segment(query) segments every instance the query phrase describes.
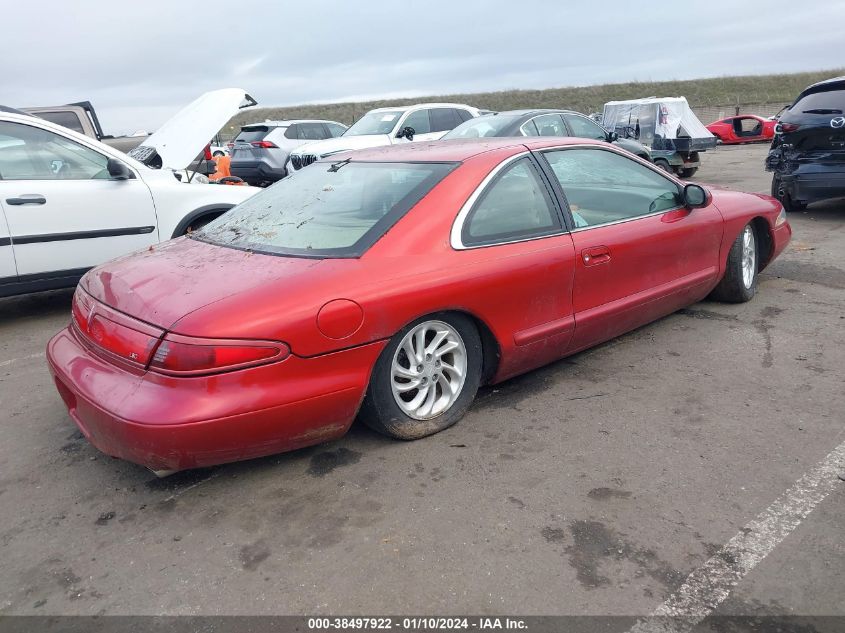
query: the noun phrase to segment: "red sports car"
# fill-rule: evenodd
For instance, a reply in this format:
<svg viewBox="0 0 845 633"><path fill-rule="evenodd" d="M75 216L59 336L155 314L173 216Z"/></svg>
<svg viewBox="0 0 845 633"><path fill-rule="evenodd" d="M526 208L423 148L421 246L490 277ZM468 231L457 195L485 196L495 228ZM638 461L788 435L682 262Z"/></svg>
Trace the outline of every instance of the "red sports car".
<svg viewBox="0 0 845 633"><path fill-rule="evenodd" d="M774 131L777 121L768 119L754 115L738 115L713 122L705 127L724 144L735 144L753 142L770 141L774 136Z"/></svg>
<svg viewBox="0 0 845 633"><path fill-rule="evenodd" d="M335 156L288 177L192 234L95 268L83 278L74 296L71 323L48 343L48 361L59 391L79 429L101 451L164 472L240 460L298 448L343 436L356 416L376 430L401 440L419 438L449 427L465 414L481 384L496 383L624 333L711 295L734 303L754 297L758 273L786 246L792 233L781 205L768 196L709 189L677 180L656 167L606 143L572 139L501 139L400 145Z"/></svg>

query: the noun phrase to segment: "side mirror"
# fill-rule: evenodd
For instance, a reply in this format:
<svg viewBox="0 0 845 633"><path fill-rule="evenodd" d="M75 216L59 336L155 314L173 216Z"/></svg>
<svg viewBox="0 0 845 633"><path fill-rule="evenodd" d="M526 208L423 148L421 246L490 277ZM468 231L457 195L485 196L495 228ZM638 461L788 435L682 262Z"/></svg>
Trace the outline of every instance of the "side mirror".
<svg viewBox="0 0 845 633"><path fill-rule="evenodd" d="M407 138L408 141L412 141L415 134L414 127L406 126L400 130L397 134L397 138Z"/></svg>
<svg viewBox="0 0 845 633"><path fill-rule="evenodd" d="M612 131L607 133L607 142L613 143L614 142L619 138L617 133Z"/></svg>
<svg viewBox="0 0 845 633"><path fill-rule="evenodd" d="M683 190L683 198L685 206L689 209L699 208L707 205L708 201L708 195L705 189L699 185L695 184L686 184Z"/></svg>
<svg viewBox="0 0 845 633"><path fill-rule="evenodd" d="M107 170L111 180L126 180L134 178L133 174L126 164L114 158L109 158L107 162Z"/></svg>

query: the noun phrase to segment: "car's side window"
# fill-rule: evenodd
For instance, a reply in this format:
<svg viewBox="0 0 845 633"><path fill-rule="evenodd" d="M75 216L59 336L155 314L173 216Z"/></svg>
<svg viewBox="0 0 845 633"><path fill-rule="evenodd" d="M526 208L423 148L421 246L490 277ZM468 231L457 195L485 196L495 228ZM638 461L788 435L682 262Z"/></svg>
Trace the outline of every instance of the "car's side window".
<svg viewBox="0 0 845 633"><path fill-rule="evenodd" d="M540 134L538 129L535 123L533 118L525 123L520 127L520 130L524 136L539 136Z"/></svg>
<svg viewBox="0 0 845 633"><path fill-rule="evenodd" d="M652 169L615 152L598 147L586 149L565 149L542 152L562 187L572 215L576 229L622 221L668 210L681 206L681 194L677 184Z"/></svg>
<svg viewBox="0 0 845 633"><path fill-rule="evenodd" d="M341 125L334 123L327 123L325 124L329 131L331 137L339 137L348 129Z"/></svg>
<svg viewBox="0 0 845 633"><path fill-rule="evenodd" d="M460 122L464 122L473 118L472 114L468 111L463 109L455 109Z"/></svg>
<svg viewBox="0 0 845 633"><path fill-rule="evenodd" d="M479 246L539 237L556 233L561 229L559 219L538 173L529 158L521 158L504 168L481 195L475 203L464 221L461 234L461 240L464 246Z"/></svg>
<svg viewBox="0 0 845 633"><path fill-rule="evenodd" d="M325 135L323 127L321 123L300 123L298 126L298 139L303 140L321 140L325 138Z"/></svg>
<svg viewBox="0 0 845 633"><path fill-rule="evenodd" d="M411 113L400 126L400 130L406 127L410 127L414 129L414 134L425 134L431 132L431 127L429 117L429 110L423 109Z"/></svg>
<svg viewBox="0 0 845 633"><path fill-rule="evenodd" d="M572 131L572 136L597 140L607 140L607 134L605 130L593 121L586 117L574 114L563 114L564 118Z"/></svg>
<svg viewBox="0 0 845 633"><path fill-rule="evenodd" d="M298 139L300 134L299 129L300 128L299 124L291 124L285 129L284 134L285 138L292 139Z"/></svg>
<svg viewBox="0 0 845 633"><path fill-rule="evenodd" d="M93 150L52 132L37 127L11 122L0 122L0 180L85 180L97 178L109 179L107 168L108 158Z"/></svg>
<svg viewBox="0 0 845 633"><path fill-rule="evenodd" d="M536 127L539 136L545 136L562 137L569 136L566 128L559 114L547 114L535 117L531 120Z"/></svg>
<svg viewBox="0 0 845 633"><path fill-rule="evenodd" d="M462 122L458 117L455 110L451 108L434 108L430 111L431 127L431 131L434 132L448 131L452 129Z"/></svg>

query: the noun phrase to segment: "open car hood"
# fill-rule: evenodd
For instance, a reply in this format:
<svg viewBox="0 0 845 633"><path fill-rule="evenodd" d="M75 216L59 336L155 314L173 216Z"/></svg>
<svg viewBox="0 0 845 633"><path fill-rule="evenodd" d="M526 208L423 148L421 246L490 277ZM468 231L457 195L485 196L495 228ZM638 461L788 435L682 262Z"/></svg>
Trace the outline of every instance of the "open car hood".
<svg viewBox="0 0 845 633"><path fill-rule="evenodd" d="M228 88L208 92L203 94L181 110L166 122L140 145L129 152L130 156L150 167L157 168L186 169L197 157L212 138L231 118L241 108L256 105L256 101L242 89Z"/></svg>

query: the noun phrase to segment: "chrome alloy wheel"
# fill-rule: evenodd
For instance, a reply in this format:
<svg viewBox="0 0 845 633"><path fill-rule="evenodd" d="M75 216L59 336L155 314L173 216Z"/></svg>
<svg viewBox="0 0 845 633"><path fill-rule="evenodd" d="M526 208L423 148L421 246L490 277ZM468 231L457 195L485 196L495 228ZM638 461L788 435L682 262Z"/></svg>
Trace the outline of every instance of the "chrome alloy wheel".
<svg viewBox="0 0 845 633"><path fill-rule="evenodd" d="M746 289L751 289L756 271L756 246L755 235L752 227L749 225L744 228L742 239L742 273L743 283Z"/></svg>
<svg viewBox="0 0 845 633"><path fill-rule="evenodd" d="M405 414L414 419L425 420L433 418L445 412L456 402L462 391L467 371L467 351L463 340L457 330L445 322L434 320L418 324L405 335L394 353L391 369L391 387L396 403Z"/></svg>

